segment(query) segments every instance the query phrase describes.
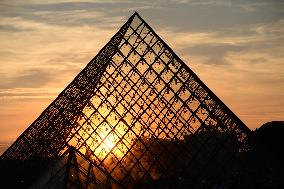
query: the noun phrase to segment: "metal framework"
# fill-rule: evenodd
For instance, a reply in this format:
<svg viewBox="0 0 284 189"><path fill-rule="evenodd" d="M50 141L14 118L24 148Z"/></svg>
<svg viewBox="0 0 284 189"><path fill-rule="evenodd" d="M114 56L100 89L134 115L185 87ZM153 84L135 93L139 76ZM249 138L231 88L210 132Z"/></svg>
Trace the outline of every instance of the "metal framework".
<svg viewBox="0 0 284 189"><path fill-rule="evenodd" d="M78 75L68 86L20 136L0 158L7 159L27 160L39 158L46 159L61 156L69 147L73 146L97 165L103 168L114 178L126 187L141 186L158 180L199 174L198 170L219 174L236 159L236 154L246 149L245 141L250 131L244 124L196 75L153 30L136 12L130 18L98 54ZM214 166L210 162L214 162Z"/></svg>
<svg viewBox="0 0 284 189"><path fill-rule="evenodd" d="M54 161L44 173L37 181L33 183L30 189L51 189L49 188L56 189L71 189L79 188L77 189L88 188L107 188L105 189L114 188L120 189L124 188L114 179L106 172L96 165L89 159L84 155L72 147L70 147L58 160Z"/></svg>

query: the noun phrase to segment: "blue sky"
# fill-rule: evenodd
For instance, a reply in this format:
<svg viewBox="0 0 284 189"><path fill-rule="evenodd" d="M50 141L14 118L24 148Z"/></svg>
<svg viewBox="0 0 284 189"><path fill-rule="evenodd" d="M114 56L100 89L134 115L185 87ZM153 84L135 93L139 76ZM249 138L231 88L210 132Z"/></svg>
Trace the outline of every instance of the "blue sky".
<svg viewBox="0 0 284 189"><path fill-rule="evenodd" d="M98 52L133 13L137 11L145 20L220 99L250 128L254 129L266 122L273 120L284 120L284 1L251 0L221 1L161 0L155 1L101 0L87 1L67 0L1 0L0 6L0 142L4 143L14 141L71 81L80 71Z"/></svg>

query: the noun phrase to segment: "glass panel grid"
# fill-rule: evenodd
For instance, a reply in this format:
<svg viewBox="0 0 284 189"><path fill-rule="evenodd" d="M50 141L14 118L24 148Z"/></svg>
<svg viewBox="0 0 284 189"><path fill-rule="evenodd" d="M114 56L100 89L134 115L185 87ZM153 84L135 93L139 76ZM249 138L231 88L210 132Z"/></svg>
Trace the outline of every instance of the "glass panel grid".
<svg viewBox="0 0 284 189"><path fill-rule="evenodd" d="M28 159L38 155L42 157L56 157L67 146L73 146L92 161L106 170L116 180L132 187L147 180L153 181L157 179L184 176L188 172L193 173L197 169L203 167L210 167L208 160L217 161L221 157L227 160L235 158L233 153L228 152L226 157L221 152L229 151L228 146L231 142L233 135L239 143L244 143L249 132L246 126L227 108L173 52L138 15L134 14L131 18L103 49L29 128L2 157L14 157L20 159ZM52 141L52 145L48 146L46 141ZM25 153L18 146L23 146ZM214 152L221 151L219 155Z"/></svg>

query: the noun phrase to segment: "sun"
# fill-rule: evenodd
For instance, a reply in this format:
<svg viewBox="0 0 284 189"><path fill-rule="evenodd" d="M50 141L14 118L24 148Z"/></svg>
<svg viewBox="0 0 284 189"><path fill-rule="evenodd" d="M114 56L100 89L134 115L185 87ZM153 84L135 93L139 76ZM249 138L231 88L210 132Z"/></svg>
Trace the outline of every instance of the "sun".
<svg viewBox="0 0 284 189"><path fill-rule="evenodd" d="M103 142L109 150L109 151L112 150L115 145L110 138L106 138Z"/></svg>

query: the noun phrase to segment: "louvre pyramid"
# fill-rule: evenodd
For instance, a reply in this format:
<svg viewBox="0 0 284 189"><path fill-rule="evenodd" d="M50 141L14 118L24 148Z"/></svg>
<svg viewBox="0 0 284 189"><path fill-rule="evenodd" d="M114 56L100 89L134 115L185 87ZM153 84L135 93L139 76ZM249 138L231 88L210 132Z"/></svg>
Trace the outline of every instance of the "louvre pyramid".
<svg viewBox="0 0 284 189"><path fill-rule="evenodd" d="M60 157L70 146L74 146L76 150L83 154L91 161L108 172L111 176L126 187L131 187L169 178L181 178L212 172L217 175L238 159L236 154L246 149L246 140L250 131L243 123L196 75L151 28L136 12L130 18L90 62L44 111L20 136L7 150L0 159L14 159L18 160L45 159Z"/></svg>

